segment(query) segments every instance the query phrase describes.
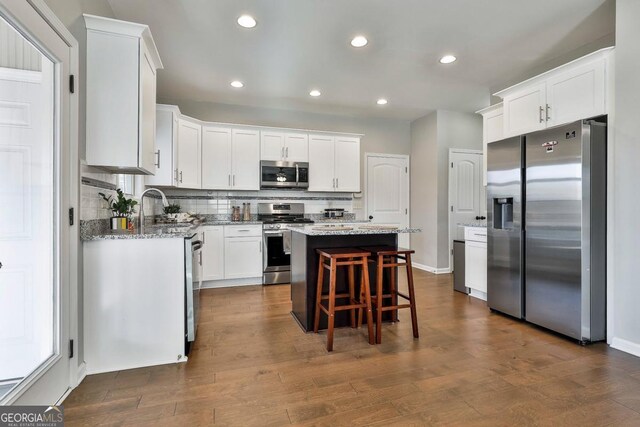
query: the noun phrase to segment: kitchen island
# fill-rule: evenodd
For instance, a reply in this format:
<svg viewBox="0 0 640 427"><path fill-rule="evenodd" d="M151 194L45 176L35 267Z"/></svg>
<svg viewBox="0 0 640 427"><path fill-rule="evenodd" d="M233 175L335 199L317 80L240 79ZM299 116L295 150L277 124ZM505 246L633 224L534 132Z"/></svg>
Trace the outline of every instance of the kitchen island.
<svg viewBox="0 0 640 427"><path fill-rule="evenodd" d="M357 224L347 227L337 225L333 227L316 224L302 227L291 227L291 286L292 314L304 331L313 331L313 320L316 301L316 289L318 270L318 255L315 249L324 248L383 246L397 247L398 233L419 233L421 229L399 229L367 224ZM338 270L337 292L342 292L347 289L346 269L342 268ZM349 325L349 311L336 312L335 323L336 327ZM370 262L369 273L372 288L374 288L376 277L376 270L374 264ZM390 277L387 271L383 280L383 288L388 288ZM326 328L326 316L321 316L320 329ZM385 320L391 320L395 313L391 311L385 313ZM356 268L356 284L359 284L359 273ZM325 286L328 291L328 273L325 277Z"/></svg>

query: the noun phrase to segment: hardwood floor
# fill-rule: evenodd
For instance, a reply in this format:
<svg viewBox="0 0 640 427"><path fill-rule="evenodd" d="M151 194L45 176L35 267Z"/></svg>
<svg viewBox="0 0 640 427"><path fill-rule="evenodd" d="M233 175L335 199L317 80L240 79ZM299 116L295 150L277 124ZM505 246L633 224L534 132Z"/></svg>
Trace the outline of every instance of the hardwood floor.
<svg viewBox="0 0 640 427"><path fill-rule="evenodd" d="M585 426L640 426L640 359L598 344L585 347L532 326L490 312L483 302L452 291L450 275L438 276L415 270L420 339L413 340L409 310L400 311L400 323L383 325L383 344L370 347L366 338L366 329L336 329L333 353L326 352L326 334L304 334L290 315L289 286L225 288L203 291L201 319L196 346L187 363L89 376L64 402L67 425L171 425L346 425Z"/></svg>

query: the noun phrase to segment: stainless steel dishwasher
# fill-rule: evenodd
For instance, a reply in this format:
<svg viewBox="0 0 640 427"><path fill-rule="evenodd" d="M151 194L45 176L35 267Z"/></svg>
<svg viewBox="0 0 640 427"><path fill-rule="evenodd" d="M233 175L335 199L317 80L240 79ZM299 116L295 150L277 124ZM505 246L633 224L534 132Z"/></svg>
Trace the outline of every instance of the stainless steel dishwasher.
<svg viewBox="0 0 640 427"><path fill-rule="evenodd" d="M453 275L453 287L455 291L461 292L465 294L469 294L469 289L465 285L465 240L454 240L453 245L454 268Z"/></svg>

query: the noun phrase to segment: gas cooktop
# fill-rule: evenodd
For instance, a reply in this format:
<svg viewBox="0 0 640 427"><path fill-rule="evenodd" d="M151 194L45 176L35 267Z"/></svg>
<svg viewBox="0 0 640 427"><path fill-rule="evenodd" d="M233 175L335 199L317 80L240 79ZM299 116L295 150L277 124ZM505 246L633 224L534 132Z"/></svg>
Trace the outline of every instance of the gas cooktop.
<svg viewBox="0 0 640 427"><path fill-rule="evenodd" d="M262 217L260 216L257 218L265 224L288 223L308 223L310 224L315 222L308 218L303 217L285 216L279 216L275 217L271 216Z"/></svg>

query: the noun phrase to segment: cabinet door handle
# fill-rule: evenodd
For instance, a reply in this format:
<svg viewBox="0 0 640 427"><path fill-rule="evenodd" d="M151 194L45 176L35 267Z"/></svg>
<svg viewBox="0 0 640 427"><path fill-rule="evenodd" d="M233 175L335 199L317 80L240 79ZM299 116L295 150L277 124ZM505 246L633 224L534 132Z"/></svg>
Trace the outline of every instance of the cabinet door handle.
<svg viewBox="0 0 640 427"><path fill-rule="evenodd" d="M339 178L337 178L335 179L336 183L335 187L338 188L339 188Z"/></svg>
<svg viewBox="0 0 640 427"><path fill-rule="evenodd" d="M235 188L235 174L233 174L232 183L232 184Z"/></svg>
<svg viewBox="0 0 640 427"><path fill-rule="evenodd" d="M286 147L286 156L285 156L288 160L288 155L289 149L288 151L289 147Z"/></svg>
<svg viewBox="0 0 640 427"><path fill-rule="evenodd" d="M231 186L231 174L229 174L228 177L228 186Z"/></svg>
<svg viewBox="0 0 640 427"><path fill-rule="evenodd" d="M177 183L178 181L178 171L177 167L174 171L174 179Z"/></svg>
<svg viewBox="0 0 640 427"><path fill-rule="evenodd" d="M544 110L542 106L540 106L539 109L539 122L542 123L544 122L544 120L543 116Z"/></svg>
<svg viewBox="0 0 640 427"><path fill-rule="evenodd" d="M155 154L156 154L157 158L157 162L155 164L156 167L159 168L160 168L160 150L158 149Z"/></svg>
<svg viewBox="0 0 640 427"><path fill-rule="evenodd" d="M259 241L258 240L259 252L262 253L262 243L263 242Z"/></svg>
<svg viewBox="0 0 640 427"><path fill-rule="evenodd" d="M335 188L336 186L335 183L335 178L333 178L332 181L332 188L336 189Z"/></svg>
<svg viewBox="0 0 640 427"><path fill-rule="evenodd" d="M199 265L202 266L202 253L200 250L199 255Z"/></svg>
<svg viewBox="0 0 640 427"><path fill-rule="evenodd" d="M546 104L546 121L549 121L551 118L550 113L549 113L551 108L549 104Z"/></svg>
<svg viewBox="0 0 640 427"><path fill-rule="evenodd" d="M183 181L183 171L180 171L180 175L179 173L180 177L179 182L182 183Z"/></svg>
<svg viewBox="0 0 640 427"><path fill-rule="evenodd" d="M284 159L284 147L285 146L281 147L281 159Z"/></svg>

